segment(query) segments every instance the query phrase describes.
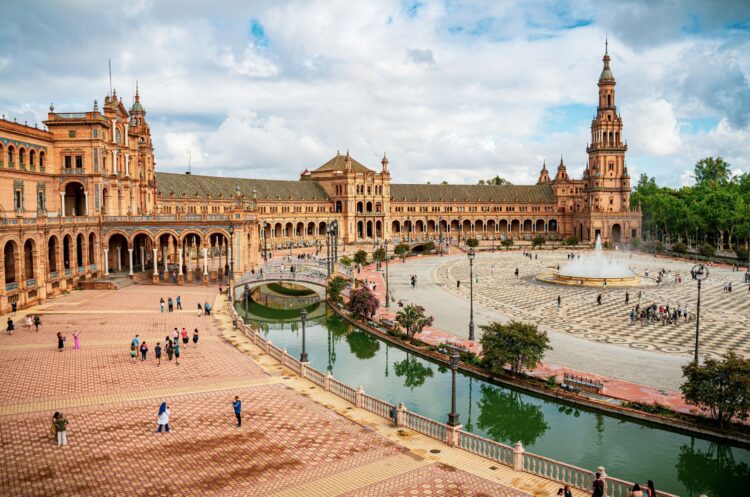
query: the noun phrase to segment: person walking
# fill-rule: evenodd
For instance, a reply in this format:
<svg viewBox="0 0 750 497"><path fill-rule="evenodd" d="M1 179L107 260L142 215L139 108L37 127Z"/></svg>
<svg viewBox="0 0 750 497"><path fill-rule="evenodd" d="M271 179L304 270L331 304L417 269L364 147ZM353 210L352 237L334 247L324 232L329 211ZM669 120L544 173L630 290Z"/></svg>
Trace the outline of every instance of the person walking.
<svg viewBox="0 0 750 497"><path fill-rule="evenodd" d="M182 310L181 301L181 297L179 294L176 298L176 307L178 310Z"/></svg>
<svg viewBox="0 0 750 497"><path fill-rule="evenodd" d="M146 342L145 341L140 345L141 361L145 361L147 358L148 347Z"/></svg>
<svg viewBox="0 0 750 497"><path fill-rule="evenodd" d="M162 296L160 299L160 309L161 313L164 313L165 306L165 302Z"/></svg>
<svg viewBox="0 0 750 497"><path fill-rule="evenodd" d="M235 396L234 400L232 404L237 421L237 423L236 427L239 428L241 427L241 413L242 403L239 397L240 396Z"/></svg>
<svg viewBox="0 0 750 497"><path fill-rule="evenodd" d="M52 436L53 441L56 442L57 438L57 419L59 418L60 414L59 412L55 412L52 418L52 422L50 428L50 433Z"/></svg>
<svg viewBox="0 0 750 497"><path fill-rule="evenodd" d="M177 344L179 337L179 332L177 328L175 327L173 331L172 338L175 346Z"/></svg>
<svg viewBox="0 0 750 497"><path fill-rule="evenodd" d="M60 413L55 421L56 432L57 446L63 446L67 445L67 426L69 423L65 417L63 413Z"/></svg>
<svg viewBox="0 0 750 497"><path fill-rule="evenodd" d="M12 335L14 330L15 329L13 320L9 317L8 316L7 322L7 326L6 328L7 334Z"/></svg>
<svg viewBox="0 0 750 497"><path fill-rule="evenodd" d="M181 332L181 336L184 347L185 345L186 347L189 341L188 333L185 328L186 327L183 327Z"/></svg>
<svg viewBox="0 0 750 497"><path fill-rule="evenodd" d="M155 354L155 357L157 361L157 367L161 366L160 365L161 358L162 352L162 348L159 342L157 342L157 343L154 350Z"/></svg>
<svg viewBox="0 0 750 497"><path fill-rule="evenodd" d="M198 315L200 318L203 314L203 306L199 303L197 305L198 311Z"/></svg>
<svg viewBox="0 0 750 497"><path fill-rule="evenodd" d="M173 346L171 340L167 340L165 347L166 347L166 351L168 358L169 361L172 361L173 356L174 352Z"/></svg>
<svg viewBox="0 0 750 497"><path fill-rule="evenodd" d="M167 434L170 432L169 419L171 412L168 406L166 401L160 405L158 412L158 416L157 421L158 427L157 432L161 433L163 428Z"/></svg>
<svg viewBox="0 0 750 497"><path fill-rule="evenodd" d="M25 321L26 326L29 331L30 331L33 324L33 321L31 316L30 314L26 316Z"/></svg>
<svg viewBox="0 0 750 497"><path fill-rule="evenodd" d="M180 351L179 347L179 343L175 340L173 347L174 349L175 363L177 367L179 364Z"/></svg>
<svg viewBox="0 0 750 497"><path fill-rule="evenodd" d="M57 333L57 338L58 342L57 347L59 352L62 352L64 347L64 343L66 338L59 332Z"/></svg>
<svg viewBox="0 0 750 497"><path fill-rule="evenodd" d="M140 345L140 338L138 334L136 334L132 341L132 344L136 347L134 348L138 349Z"/></svg>
<svg viewBox="0 0 750 497"><path fill-rule="evenodd" d="M79 350L80 346L80 332L76 330L73 334L74 344L74 350Z"/></svg>
<svg viewBox="0 0 750 497"><path fill-rule="evenodd" d="M602 295L600 292L597 296L597 305L600 306L601 306L602 300Z"/></svg>
<svg viewBox="0 0 750 497"><path fill-rule="evenodd" d="M561 305L561 297L559 294L557 297L557 308L560 309Z"/></svg>
<svg viewBox="0 0 750 497"><path fill-rule="evenodd" d="M459 280L457 280L456 288L459 289L460 289L461 281Z"/></svg>
<svg viewBox="0 0 750 497"><path fill-rule="evenodd" d="M39 315L35 315L33 320L35 328L35 329L38 333L39 330L39 326L43 323L41 323L41 319Z"/></svg>
<svg viewBox="0 0 750 497"><path fill-rule="evenodd" d="M135 343L131 343L130 348L129 354L131 359L131 364L135 364L137 353L137 349L135 345Z"/></svg>
<svg viewBox="0 0 750 497"><path fill-rule="evenodd" d="M167 304L168 302L168 312L173 312L174 308L174 304L172 299L170 295L168 298Z"/></svg>
<svg viewBox="0 0 750 497"><path fill-rule="evenodd" d="M197 348L197 346L199 338L199 332L197 328L195 328L192 337L193 345L194 343L194 348Z"/></svg>
<svg viewBox="0 0 750 497"><path fill-rule="evenodd" d="M625 304L628 305L629 303L629 291L626 290L625 295Z"/></svg>

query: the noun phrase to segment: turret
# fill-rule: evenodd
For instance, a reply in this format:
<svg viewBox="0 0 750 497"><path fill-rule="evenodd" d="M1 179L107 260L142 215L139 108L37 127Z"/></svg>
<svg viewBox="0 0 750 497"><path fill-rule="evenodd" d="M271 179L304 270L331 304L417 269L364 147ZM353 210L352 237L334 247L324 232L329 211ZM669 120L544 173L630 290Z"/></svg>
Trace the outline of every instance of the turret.
<svg viewBox="0 0 750 497"><path fill-rule="evenodd" d="M551 182L548 171L546 167L546 159L543 163L543 166L541 170L538 182L538 184L546 184Z"/></svg>

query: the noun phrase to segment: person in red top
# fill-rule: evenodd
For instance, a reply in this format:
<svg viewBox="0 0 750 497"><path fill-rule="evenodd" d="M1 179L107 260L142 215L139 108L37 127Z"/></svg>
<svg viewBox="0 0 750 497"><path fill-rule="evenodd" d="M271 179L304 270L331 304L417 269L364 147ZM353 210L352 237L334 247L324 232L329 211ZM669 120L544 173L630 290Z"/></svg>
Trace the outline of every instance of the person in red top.
<svg viewBox="0 0 750 497"><path fill-rule="evenodd" d="M181 337L184 345L187 345L189 340L188 335L188 333L184 327L183 326L181 333Z"/></svg>

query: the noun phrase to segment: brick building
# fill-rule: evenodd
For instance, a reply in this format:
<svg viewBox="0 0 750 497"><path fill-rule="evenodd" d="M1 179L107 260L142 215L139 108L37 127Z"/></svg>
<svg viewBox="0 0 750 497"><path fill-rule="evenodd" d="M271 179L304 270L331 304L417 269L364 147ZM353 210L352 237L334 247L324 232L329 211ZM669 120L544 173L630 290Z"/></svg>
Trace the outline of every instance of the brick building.
<svg viewBox="0 0 750 497"><path fill-rule="evenodd" d="M189 281L213 281L227 270L232 253L236 272L245 272L258 265L265 245L271 252L301 246L320 246L332 221L336 221L341 244L436 240L455 241L472 236L481 240L528 239L540 235L552 239L574 236L587 243L600 235L605 242L619 244L640 236L641 213L629 207L630 180L625 163L626 145L622 136L622 120L615 105L615 80L609 67L610 57L605 51L600 79L597 112L591 124L591 142L587 147L588 163L581 179L570 178L562 158L553 178L544 164L537 185L441 185L392 183L386 156L378 168L368 168L347 154L338 154L320 167L303 171L298 181L214 177L156 172L150 130L138 90L129 111L115 93L106 97L101 110L96 101L89 112L57 113L51 105L45 130L0 119L0 282L3 286L0 309L4 313L14 301L21 307L44 301L48 296L113 273L138 279Z"/></svg>

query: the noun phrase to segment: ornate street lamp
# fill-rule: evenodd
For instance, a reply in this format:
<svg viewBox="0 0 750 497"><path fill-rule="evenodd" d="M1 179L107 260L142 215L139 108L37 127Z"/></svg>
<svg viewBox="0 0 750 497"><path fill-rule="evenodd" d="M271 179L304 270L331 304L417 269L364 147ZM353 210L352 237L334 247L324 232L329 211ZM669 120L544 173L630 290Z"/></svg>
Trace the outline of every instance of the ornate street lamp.
<svg viewBox="0 0 750 497"><path fill-rule="evenodd" d="M473 301L473 261L475 257L475 253L473 248L469 248L467 255L469 260L470 268L470 311L469 334L469 340L474 341L474 324Z"/></svg>
<svg viewBox="0 0 750 497"><path fill-rule="evenodd" d="M459 359L459 355L456 350L452 350L450 357L450 363L452 374L452 382L451 405L451 411L448 416L448 425L454 427L459 426L459 415L456 410L456 375Z"/></svg>
<svg viewBox="0 0 750 497"><path fill-rule="evenodd" d="M229 226L230 242L230 261L229 284L229 291L230 297L229 296L230 303L234 298L233 290L234 276L233 270L234 266L234 248L233 241L234 227L232 222Z"/></svg>
<svg viewBox="0 0 750 497"><path fill-rule="evenodd" d="M264 262L266 262L268 257L267 238L266 228L268 228L270 234L270 225L268 222L264 222L263 230L264 248L264 253L263 258Z"/></svg>
<svg viewBox="0 0 750 497"><path fill-rule="evenodd" d="M304 363L308 363L308 356L306 352L306 326L307 310L303 308L300 313L300 316L302 328L302 350L300 356L300 362Z"/></svg>
<svg viewBox="0 0 750 497"><path fill-rule="evenodd" d="M696 366L699 364L699 333L701 293L701 287L702 281L708 278L709 274L708 268L702 264L695 264L691 270L691 273L694 279L697 280L697 290L696 323L695 343L694 362Z"/></svg>
<svg viewBox="0 0 750 497"><path fill-rule="evenodd" d="M440 255L442 258L443 254L443 243L442 222L442 218L439 218L438 222L439 236L439 249Z"/></svg>

